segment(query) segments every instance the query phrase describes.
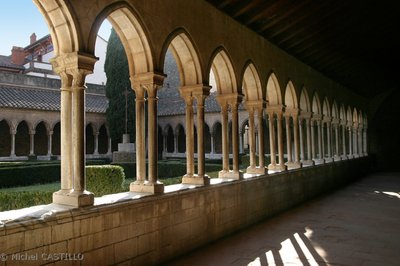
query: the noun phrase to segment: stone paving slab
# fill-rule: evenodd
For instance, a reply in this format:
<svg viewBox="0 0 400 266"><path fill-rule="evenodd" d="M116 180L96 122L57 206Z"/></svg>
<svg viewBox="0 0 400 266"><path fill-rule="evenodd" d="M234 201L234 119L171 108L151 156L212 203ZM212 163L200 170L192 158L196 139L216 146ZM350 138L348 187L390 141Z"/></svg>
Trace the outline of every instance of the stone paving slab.
<svg viewBox="0 0 400 266"><path fill-rule="evenodd" d="M327 265L356 265L367 266L374 265L381 266L400 265L400 173L374 173L342 189L325 196L313 200L273 218L211 244L170 262L166 265L172 266L189 265L193 266L218 265Z"/></svg>

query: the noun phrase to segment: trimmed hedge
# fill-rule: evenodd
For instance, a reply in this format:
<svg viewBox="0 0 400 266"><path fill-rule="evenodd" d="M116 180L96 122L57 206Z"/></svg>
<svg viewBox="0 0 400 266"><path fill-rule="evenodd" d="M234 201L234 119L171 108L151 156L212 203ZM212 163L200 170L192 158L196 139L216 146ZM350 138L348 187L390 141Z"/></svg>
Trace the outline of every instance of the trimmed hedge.
<svg viewBox="0 0 400 266"><path fill-rule="evenodd" d="M0 192L0 211L4 211L23 208L34 206L36 205L49 204L52 202L52 197L53 191L23 191L21 192Z"/></svg>
<svg viewBox="0 0 400 266"><path fill-rule="evenodd" d="M123 186L125 179L124 169L120 166L114 165L97 165L95 166L86 166L86 170L87 190L95 194L95 196L99 196L116 193L123 191Z"/></svg>
<svg viewBox="0 0 400 266"><path fill-rule="evenodd" d="M183 176L186 172L186 163L179 161L172 160L170 161L166 161L158 162L158 177L161 179L173 177ZM112 165L118 165L123 167L125 174L126 178L130 178L131 179L136 178L136 163L112 163ZM218 164L206 164L205 167L206 172L213 172L221 170L222 166ZM146 173L147 171L147 165L146 167Z"/></svg>
<svg viewBox="0 0 400 266"><path fill-rule="evenodd" d="M61 173L59 161L47 161L39 162L37 161L33 162L26 161L22 162L12 162L0 163L0 188L23 186L48 183L60 181L60 173ZM87 165L95 165L104 164L108 162L108 160L91 160L86 162Z"/></svg>

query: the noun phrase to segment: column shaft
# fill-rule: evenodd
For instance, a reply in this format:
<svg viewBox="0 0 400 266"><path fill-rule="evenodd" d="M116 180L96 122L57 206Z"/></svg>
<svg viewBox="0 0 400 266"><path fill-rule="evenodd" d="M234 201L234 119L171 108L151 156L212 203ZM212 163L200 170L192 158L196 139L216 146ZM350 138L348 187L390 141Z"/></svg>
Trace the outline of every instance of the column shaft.
<svg viewBox="0 0 400 266"><path fill-rule="evenodd" d="M50 156L52 155L52 138L53 132L52 132L48 134L48 150L47 155Z"/></svg>
<svg viewBox="0 0 400 266"><path fill-rule="evenodd" d="M74 173L74 192L82 193L85 189L85 89L79 85L74 86L72 91L73 105L73 120L72 131L73 145L74 149L73 151Z"/></svg>
<svg viewBox="0 0 400 266"><path fill-rule="evenodd" d="M319 159L323 159L322 141L322 125L321 121L319 121L317 122L318 132L318 145L319 155Z"/></svg>
<svg viewBox="0 0 400 266"><path fill-rule="evenodd" d="M227 172L228 170L229 172L229 156L228 131L228 105L225 103L221 105L222 133L222 145L223 165L223 171Z"/></svg>
<svg viewBox="0 0 400 266"><path fill-rule="evenodd" d="M292 163L292 150L291 135L290 120L290 116L285 116L286 130L287 149L287 161L288 163Z"/></svg>
<svg viewBox="0 0 400 266"><path fill-rule="evenodd" d="M293 118L293 122L294 140L294 151L295 159L294 157L295 163L300 163L299 148L299 133L298 135L299 129L299 127L298 118L296 114Z"/></svg>
<svg viewBox="0 0 400 266"><path fill-rule="evenodd" d="M99 132L96 132L94 135L94 150L93 154L97 155L99 154L98 149L98 140Z"/></svg>
<svg viewBox="0 0 400 266"><path fill-rule="evenodd" d="M282 167L280 168L284 168L284 159L283 142L282 124L282 113L278 113L277 116L277 120L278 130L277 135L278 133L278 145L279 161L279 165Z"/></svg>
<svg viewBox="0 0 400 266"><path fill-rule="evenodd" d="M270 155L271 165L274 166L276 165L276 155L275 146L276 148L275 141L275 128L274 117L274 113L270 112L269 114L268 112L269 124L269 131L270 149Z"/></svg>
<svg viewBox="0 0 400 266"><path fill-rule="evenodd" d="M316 141L317 141L315 137L316 137L315 134L315 123L316 122L312 121L312 125L310 125L311 129L311 143L312 145L311 154L312 159L316 159Z"/></svg>
<svg viewBox="0 0 400 266"><path fill-rule="evenodd" d="M233 172L235 173L239 171L239 146L238 117L238 105L237 103L233 103L232 105L231 103L232 121L232 142L233 162Z"/></svg>
<svg viewBox="0 0 400 266"><path fill-rule="evenodd" d="M345 125L342 125L342 156L346 156L346 138Z"/></svg>
<svg viewBox="0 0 400 266"><path fill-rule="evenodd" d="M185 98L186 104L186 146L187 168L187 172L186 176L191 178L194 174L194 146L193 139L194 141L193 109L193 99L191 96L187 96L186 100Z"/></svg>
<svg viewBox="0 0 400 266"><path fill-rule="evenodd" d="M108 137L108 149L107 154L111 154L112 152L112 141L111 137Z"/></svg>
<svg viewBox="0 0 400 266"><path fill-rule="evenodd" d="M15 138L16 132L14 129L13 132L10 133L11 137L11 146L10 157L14 157L16 156L15 151Z"/></svg>
<svg viewBox="0 0 400 266"><path fill-rule="evenodd" d="M327 123L327 140L328 148L327 146L328 157L331 158L332 156L331 138L331 127L330 123Z"/></svg>
<svg viewBox="0 0 400 266"><path fill-rule="evenodd" d="M250 145L250 166L251 168L255 168L256 166L256 155L255 148L256 144L255 141L254 116L254 110L251 106L248 111L249 113L249 135L250 141L249 139Z"/></svg>
<svg viewBox="0 0 400 266"><path fill-rule="evenodd" d="M204 177L205 173L205 161L204 140L204 96L200 95L196 97L197 101L197 143L198 165L198 176L200 177Z"/></svg>
<svg viewBox="0 0 400 266"><path fill-rule="evenodd" d="M30 156L34 155L34 138L35 134L36 133L32 132L28 135L30 135L30 151L29 155L32 155Z"/></svg>
<svg viewBox="0 0 400 266"><path fill-rule="evenodd" d="M73 144L72 139L72 92L70 87L72 80L70 76L65 75L65 78L62 77L61 100L61 114L60 129L61 155L61 190L64 190L68 191L72 189L73 174L72 147Z"/></svg>
<svg viewBox="0 0 400 266"><path fill-rule="evenodd" d="M265 155L264 148L264 133L263 114L263 109L261 106L258 110L258 132L259 156L259 166L260 168L264 168L265 166L264 153Z"/></svg>
<svg viewBox="0 0 400 266"><path fill-rule="evenodd" d="M335 154L338 158L340 156L339 145L339 126L337 123L335 126L335 144L336 150L335 149Z"/></svg>
<svg viewBox="0 0 400 266"><path fill-rule="evenodd" d="M302 161L305 160L304 146L303 133L303 127L304 123L303 120L300 120L299 125L299 134L300 150L300 158Z"/></svg>
<svg viewBox="0 0 400 266"><path fill-rule="evenodd" d="M142 88L135 88L136 101L135 99L136 105L135 104L136 114L135 112L136 120L136 133L135 137L136 155L136 184L144 183L146 178L146 160L145 145L145 115L144 96L144 92Z"/></svg>
<svg viewBox="0 0 400 266"><path fill-rule="evenodd" d="M314 137L312 137L314 135L314 134L311 135L311 123L310 119L307 119L306 122L307 146L307 160L311 161L314 157L313 157L315 153L314 146L314 144L312 145L313 147L312 149L311 144L311 143L315 143L314 142ZM311 142L311 136L312 140Z"/></svg>
<svg viewBox="0 0 400 266"><path fill-rule="evenodd" d="M147 90L148 96L148 155L148 180L150 184L156 184L158 177L158 168L157 164L158 160L158 137L157 114L157 86L150 85Z"/></svg>

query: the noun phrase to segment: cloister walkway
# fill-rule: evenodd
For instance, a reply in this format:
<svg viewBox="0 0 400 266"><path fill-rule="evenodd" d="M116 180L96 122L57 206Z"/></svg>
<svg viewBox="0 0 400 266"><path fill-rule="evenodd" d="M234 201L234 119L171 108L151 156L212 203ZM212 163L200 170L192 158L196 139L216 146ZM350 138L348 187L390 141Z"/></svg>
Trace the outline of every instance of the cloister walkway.
<svg viewBox="0 0 400 266"><path fill-rule="evenodd" d="M205 266L210 265L325 265L399 265L400 253L400 173L374 173L342 189L331 194L308 202L300 206L236 234L214 243L169 263L168 266L191 265Z"/></svg>

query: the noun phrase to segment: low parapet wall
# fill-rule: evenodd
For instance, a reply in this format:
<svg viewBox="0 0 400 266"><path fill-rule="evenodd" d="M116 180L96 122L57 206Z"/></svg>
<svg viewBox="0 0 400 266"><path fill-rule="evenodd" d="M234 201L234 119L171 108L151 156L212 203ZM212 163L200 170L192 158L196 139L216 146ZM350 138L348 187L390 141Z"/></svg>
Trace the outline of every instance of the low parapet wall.
<svg viewBox="0 0 400 266"><path fill-rule="evenodd" d="M155 196L131 196L135 199L109 204L99 204L89 208L73 209L63 209L59 206L49 205L46 212L34 211L30 214L31 218L25 217L3 223L0 228L0 259L8 265L20 264L22 260L30 260L39 265L61 260L66 260L87 265L106 265L130 262L134 265L154 265L175 257L255 223L275 214L281 212L317 195L336 188L352 181L356 178L365 175L369 168L369 159L365 157L295 170L266 176L262 176L196 188L188 188Z"/></svg>

